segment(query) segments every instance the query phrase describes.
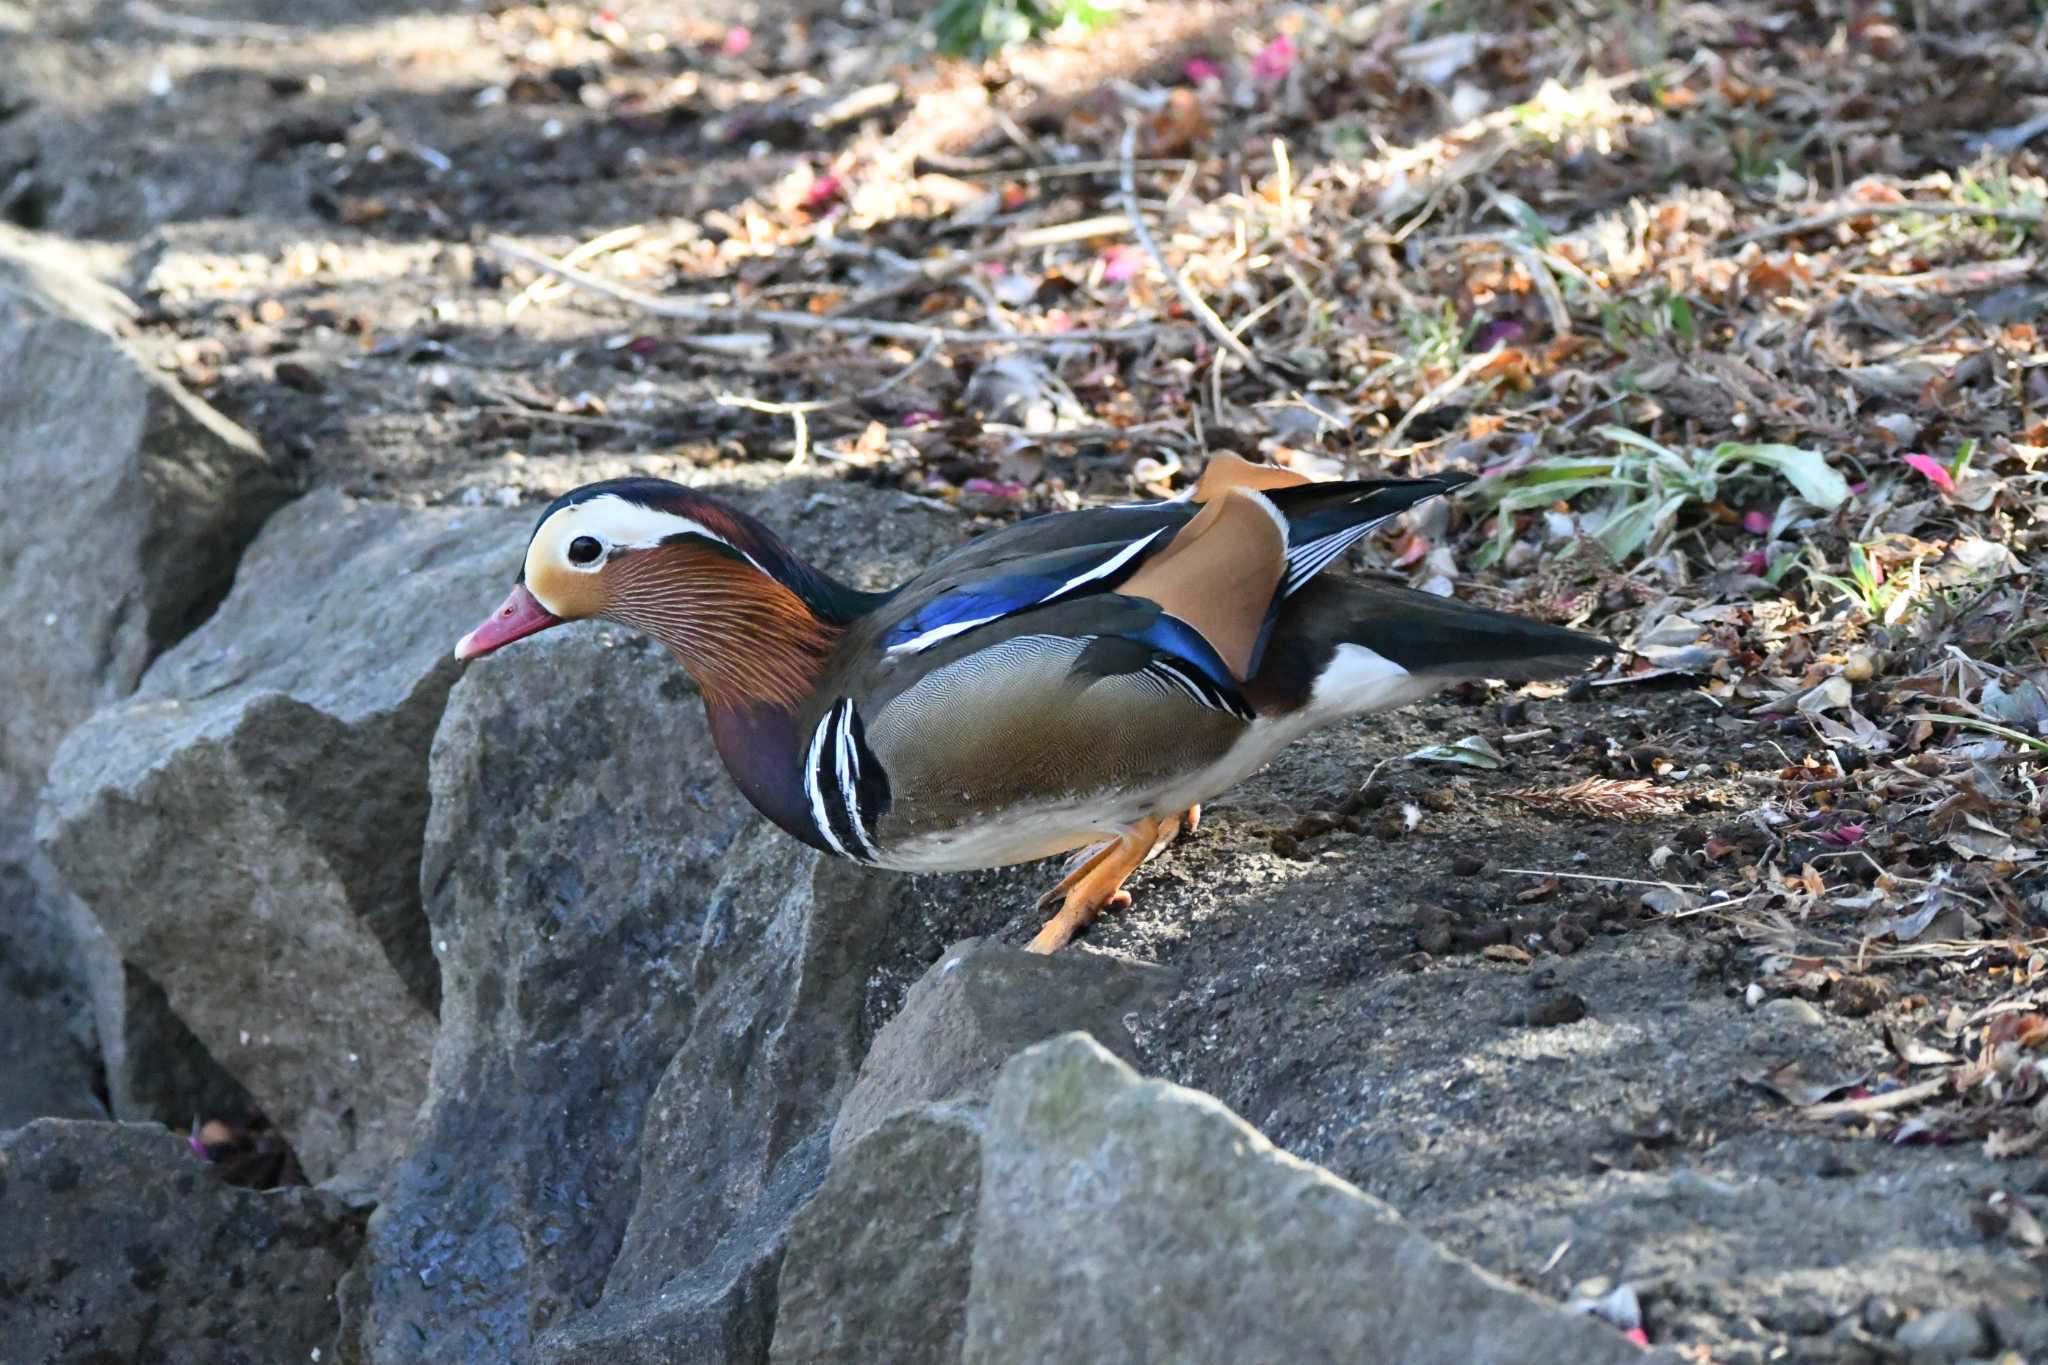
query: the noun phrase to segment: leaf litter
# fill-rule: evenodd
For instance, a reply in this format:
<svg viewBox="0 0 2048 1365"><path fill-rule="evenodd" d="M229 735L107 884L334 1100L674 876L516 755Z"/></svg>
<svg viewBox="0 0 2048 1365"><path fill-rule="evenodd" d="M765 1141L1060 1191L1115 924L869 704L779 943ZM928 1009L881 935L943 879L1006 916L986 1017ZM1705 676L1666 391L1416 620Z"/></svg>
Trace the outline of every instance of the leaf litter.
<svg viewBox="0 0 2048 1365"><path fill-rule="evenodd" d="M551 5L493 5L478 53L502 67L461 101L531 115L538 146L626 133L643 185L689 181L716 164L741 188L645 223L493 222L460 174L473 148L424 144L366 115L304 144L319 174L313 209L349 231L403 231L471 253L493 325L592 333L478 379L462 332L433 320L393 337L346 313L327 246L305 242L280 255L286 285L238 297L243 265L181 247L151 280L169 365L206 394L259 380L249 418L282 450L319 431L311 461L357 457L401 431L418 496L462 502L553 496L600 457L670 477L744 460L805 461L952 511L968 533L1039 512L1183 492L1220 449L1323 477L1472 473L1467 493L1399 518L1355 551L1353 568L1603 634L1620 648L1588 686L1615 710L1682 697L1713 719L1636 736L1563 732L1538 716L1414 755L1458 766L1457 786L1568 820L1652 828L1655 860L1624 893L1647 914L1728 947L1757 1006L1785 998L1869 1023L1884 1060L1860 1075L1756 1079L1814 1131L1900 1145L1973 1143L2000 1160L2041 1152L2048 1129L2048 876L2042 787L2048 743L2048 617L2042 612L2048 357L2037 322L2048 300L2039 14L2020 2L1886 8L1848 0L1690 5L1661 25L1638 6L1395 4L1351 6L1139 5L1117 23L969 63L927 60L904 21L726 24ZM397 350L421 372L419 388L322 404L268 356L333 346L337 372ZM1541 751L1578 767L1573 781L1532 787L1506 770ZM2028 1244L2026 1205L1985 1195L1981 1217ZM391 415L414 402L449 439L425 443ZM1390 804L1383 838L1424 825L1421 803ZM610 299L533 263L538 255L615 288ZM1528 890L1551 898L1581 874L1547 867ZM1478 950L1527 967L1531 949L1501 942ZM648 297L693 309L691 322L634 303ZM528 254L497 258L492 230ZM1532 685L1505 705L1558 696Z"/></svg>

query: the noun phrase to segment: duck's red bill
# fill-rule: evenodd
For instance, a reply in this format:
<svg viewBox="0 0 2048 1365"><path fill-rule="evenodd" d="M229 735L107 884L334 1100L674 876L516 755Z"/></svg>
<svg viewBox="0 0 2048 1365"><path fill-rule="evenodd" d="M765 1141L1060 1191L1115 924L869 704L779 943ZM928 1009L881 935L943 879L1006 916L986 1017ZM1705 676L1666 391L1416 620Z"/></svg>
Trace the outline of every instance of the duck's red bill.
<svg viewBox="0 0 2048 1365"><path fill-rule="evenodd" d="M508 644L562 623L561 619L546 610L522 583L516 585L503 604L481 624L462 638L455 647L455 657L465 660L481 656Z"/></svg>

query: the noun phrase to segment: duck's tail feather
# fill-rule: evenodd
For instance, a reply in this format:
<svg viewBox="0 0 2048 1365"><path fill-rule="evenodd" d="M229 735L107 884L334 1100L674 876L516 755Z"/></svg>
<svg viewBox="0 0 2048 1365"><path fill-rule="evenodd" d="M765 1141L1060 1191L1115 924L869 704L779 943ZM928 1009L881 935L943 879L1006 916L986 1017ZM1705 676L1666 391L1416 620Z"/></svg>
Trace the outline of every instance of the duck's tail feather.
<svg viewBox="0 0 2048 1365"><path fill-rule="evenodd" d="M1411 701L1449 683L1475 678L1523 682L1568 676L1615 649L1609 642L1591 635L1385 583L1326 575L1318 578L1288 602L1277 622L1253 693L1281 706L1308 705L1337 712L1374 710Z"/></svg>

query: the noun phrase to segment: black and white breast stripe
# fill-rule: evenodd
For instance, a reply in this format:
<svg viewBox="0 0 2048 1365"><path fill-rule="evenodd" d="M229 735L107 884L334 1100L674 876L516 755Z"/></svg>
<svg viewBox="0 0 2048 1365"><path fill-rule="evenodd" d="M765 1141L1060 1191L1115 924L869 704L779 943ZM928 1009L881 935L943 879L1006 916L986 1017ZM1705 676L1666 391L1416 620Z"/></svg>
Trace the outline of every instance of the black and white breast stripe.
<svg viewBox="0 0 2048 1365"><path fill-rule="evenodd" d="M845 698L828 710L814 730L804 763L803 788L815 827L826 844L839 855L866 863L875 863L881 857L875 839L875 824L891 801L886 773L865 742L864 727L852 699Z"/></svg>

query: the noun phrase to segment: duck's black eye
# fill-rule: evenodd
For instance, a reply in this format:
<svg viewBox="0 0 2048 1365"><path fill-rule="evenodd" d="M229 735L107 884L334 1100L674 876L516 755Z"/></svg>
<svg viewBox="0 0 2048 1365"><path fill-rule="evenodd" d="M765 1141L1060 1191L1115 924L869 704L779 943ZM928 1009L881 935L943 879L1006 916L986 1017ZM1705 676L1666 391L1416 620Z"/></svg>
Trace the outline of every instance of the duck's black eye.
<svg viewBox="0 0 2048 1365"><path fill-rule="evenodd" d="M568 548L568 559L574 565L588 565L597 561L603 555L603 547L600 541L591 536L579 536L573 540Z"/></svg>

